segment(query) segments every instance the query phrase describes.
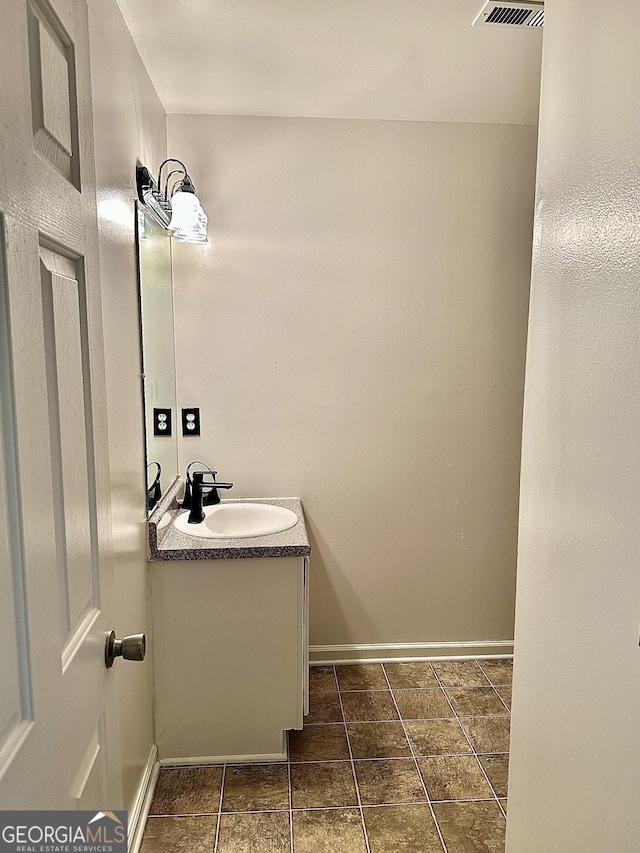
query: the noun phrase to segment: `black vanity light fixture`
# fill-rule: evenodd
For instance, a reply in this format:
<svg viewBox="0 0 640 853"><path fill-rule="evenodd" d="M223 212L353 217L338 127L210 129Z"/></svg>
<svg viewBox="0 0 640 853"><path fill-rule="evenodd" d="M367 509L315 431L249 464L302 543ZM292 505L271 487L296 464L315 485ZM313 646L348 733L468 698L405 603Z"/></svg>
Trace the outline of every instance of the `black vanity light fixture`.
<svg viewBox="0 0 640 853"><path fill-rule="evenodd" d="M136 180L138 199L157 222L173 236L181 242L201 244L208 242L207 231L208 219L197 196L195 188L184 164L175 158L167 158L160 166L156 181L146 167L138 165L136 169ZM172 168L167 164L177 164L179 168ZM163 188L163 170L165 171Z"/></svg>

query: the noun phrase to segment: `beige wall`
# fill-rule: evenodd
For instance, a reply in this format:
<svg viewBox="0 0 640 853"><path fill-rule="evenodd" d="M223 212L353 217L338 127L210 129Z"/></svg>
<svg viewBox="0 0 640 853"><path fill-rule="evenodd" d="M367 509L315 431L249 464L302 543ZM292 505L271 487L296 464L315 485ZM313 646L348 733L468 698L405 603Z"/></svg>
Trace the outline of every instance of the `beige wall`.
<svg viewBox="0 0 640 853"><path fill-rule="evenodd" d="M115 627L119 636L143 631L151 634L148 571L146 559L146 521L144 487L145 460L140 375L137 281L134 233L135 166L137 158L154 169L163 158L166 148L165 115L118 10L115 0L89 0L89 11L100 248L109 419L114 559L118 612ZM150 653L143 664L126 664L113 669L120 691L124 806L130 808L153 743L152 712L152 662Z"/></svg>
<svg viewBox="0 0 640 853"><path fill-rule="evenodd" d="M234 496L301 496L314 546L311 567L311 645L454 642L510 639L513 626L521 414L532 229L536 128L529 126L169 115L169 149L187 163L210 217L210 247L174 245L179 405L201 406L203 438L181 441L181 465L194 458L210 462L225 480L235 481Z"/></svg>
<svg viewBox="0 0 640 853"><path fill-rule="evenodd" d="M637 642L640 613L640 479L639 245L640 153L637 114L640 68L636 34L640 31L640 7L635 0L623 0L608 7L606 17L596 0L547 0L546 8L538 181L523 443L514 687L507 851L514 853L636 853L640 845L640 734L640 649Z"/></svg>

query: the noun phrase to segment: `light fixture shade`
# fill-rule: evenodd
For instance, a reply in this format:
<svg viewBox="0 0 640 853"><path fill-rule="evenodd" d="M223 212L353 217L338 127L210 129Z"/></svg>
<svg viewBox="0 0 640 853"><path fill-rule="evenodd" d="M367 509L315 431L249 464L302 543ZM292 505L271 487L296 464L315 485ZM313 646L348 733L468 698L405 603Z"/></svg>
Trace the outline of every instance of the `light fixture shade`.
<svg viewBox="0 0 640 853"><path fill-rule="evenodd" d="M175 230L173 236L181 242L201 244L208 243L207 228L208 219L206 215L203 211L198 217L194 225L189 227L179 228Z"/></svg>
<svg viewBox="0 0 640 853"><path fill-rule="evenodd" d="M169 232L181 242L196 243L208 243L207 226L208 220L197 196L193 191L187 191L177 190L171 198L172 216L168 228Z"/></svg>

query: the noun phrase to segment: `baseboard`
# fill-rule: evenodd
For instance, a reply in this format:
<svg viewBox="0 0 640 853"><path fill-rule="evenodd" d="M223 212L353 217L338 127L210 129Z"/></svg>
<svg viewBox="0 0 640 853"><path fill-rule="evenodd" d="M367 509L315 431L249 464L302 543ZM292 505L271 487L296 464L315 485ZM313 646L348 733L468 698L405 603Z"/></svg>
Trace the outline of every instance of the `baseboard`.
<svg viewBox="0 0 640 853"><path fill-rule="evenodd" d="M378 662L402 662L440 660L444 659L453 660L512 657L514 644L512 640L491 641L423 643L352 644L340 645L321 645L309 647L309 663L317 665L324 664Z"/></svg>
<svg viewBox="0 0 640 853"><path fill-rule="evenodd" d="M138 853L141 843L159 772L159 764L157 758L157 749L154 744L151 749L147 763L141 779L134 803L129 816L128 839L128 853Z"/></svg>
<svg viewBox="0 0 640 853"><path fill-rule="evenodd" d="M225 764L258 763L265 763L282 762L287 760L287 753L285 751L281 753L259 754L236 754L212 756L189 757L162 759L160 761L160 765L169 767L180 766L187 766Z"/></svg>

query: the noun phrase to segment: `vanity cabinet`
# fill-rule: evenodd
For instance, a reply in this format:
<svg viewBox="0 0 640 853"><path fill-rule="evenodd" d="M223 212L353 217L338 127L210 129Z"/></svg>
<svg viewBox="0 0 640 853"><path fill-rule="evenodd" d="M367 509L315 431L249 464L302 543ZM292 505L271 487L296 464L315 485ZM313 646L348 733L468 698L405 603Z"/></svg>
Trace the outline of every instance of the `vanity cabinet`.
<svg viewBox="0 0 640 853"><path fill-rule="evenodd" d="M153 644L155 676L155 731L160 760L182 763L285 759L286 755L286 730L303 728L303 715L308 712L308 556L172 560L152 563Z"/></svg>

